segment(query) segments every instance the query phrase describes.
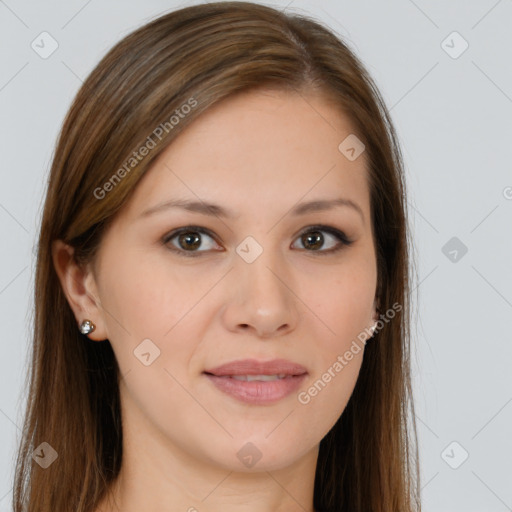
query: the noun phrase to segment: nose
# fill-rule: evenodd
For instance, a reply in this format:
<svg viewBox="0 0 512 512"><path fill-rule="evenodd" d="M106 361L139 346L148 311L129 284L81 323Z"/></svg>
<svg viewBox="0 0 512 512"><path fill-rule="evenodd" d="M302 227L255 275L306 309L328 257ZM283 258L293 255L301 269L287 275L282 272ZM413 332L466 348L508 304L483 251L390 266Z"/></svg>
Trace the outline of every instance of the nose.
<svg viewBox="0 0 512 512"><path fill-rule="evenodd" d="M223 321L227 329L233 332L251 332L258 337L266 339L287 334L295 329L298 319L298 300L293 289L293 281L290 270L286 268L286 263L281 260L268 249L264 251L256 260L251 263L246 262L243 258L236 256L233 269L230 273L230 280L227 286L226 302L223 309Z"/></svg>

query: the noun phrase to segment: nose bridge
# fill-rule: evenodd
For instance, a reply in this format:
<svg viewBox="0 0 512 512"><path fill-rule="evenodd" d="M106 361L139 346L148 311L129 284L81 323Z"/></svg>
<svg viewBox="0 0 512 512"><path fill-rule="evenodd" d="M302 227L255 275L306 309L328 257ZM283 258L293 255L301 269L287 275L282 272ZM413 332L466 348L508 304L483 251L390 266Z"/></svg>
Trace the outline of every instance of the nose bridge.
<svg viewBox="0 0 512 512"><path fill-rule="evenodd" d="M236 264L238 277L242 280L245 281L252 291L252 297L256 297L260 294L270 294L270 298L276 298L285 299L284 294L286 289L281 281L276 275L282 273L285 268L279 249L272 244L271 237L267 236L261 244L254 236L248 236L237 246L236 251L239 258ZM283 275L281 279L286 278Z"/></svg>

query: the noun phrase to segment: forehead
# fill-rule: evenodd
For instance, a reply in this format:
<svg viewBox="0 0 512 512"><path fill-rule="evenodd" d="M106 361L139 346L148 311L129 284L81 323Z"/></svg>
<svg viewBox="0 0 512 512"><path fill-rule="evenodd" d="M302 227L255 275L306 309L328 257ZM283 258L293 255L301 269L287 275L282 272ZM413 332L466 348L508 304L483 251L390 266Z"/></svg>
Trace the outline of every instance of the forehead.
<svg viewBox="0 0 512 512"><path fill-rule="evenodd" d="M301 199L332 198L342 195L358 200L362 208L369 208L365 154L350 162L337 147L354 131L351 122L343 113L324 97L319 95L304 95L277 90L260 90L241 93L223 100L201 115L182 132L158 158L139 183L128 209L128 215L136 215L149 206L173 197L187 198L223 204L232 209L254 214L276 206L293 205Z"/></svg>

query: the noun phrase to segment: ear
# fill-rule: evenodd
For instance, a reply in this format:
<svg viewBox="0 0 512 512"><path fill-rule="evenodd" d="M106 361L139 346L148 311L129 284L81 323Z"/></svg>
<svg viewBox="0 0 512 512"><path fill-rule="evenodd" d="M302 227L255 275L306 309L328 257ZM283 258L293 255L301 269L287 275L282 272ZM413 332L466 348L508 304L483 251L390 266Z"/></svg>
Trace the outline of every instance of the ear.
<svg viewBox="0 0 512 512"><path fill-rule="evenodd" d="M103 312L99 299L98 290L95 278L90 265L84 266L79 265L75 260L74 255L74 249L60 240L57 240L52 243L52 257L54 266L64 293L77 321L77 330L83 320L87 319L93 322L95 329L87 335L91 340L98 341L104 340L108 338Z"/></svg>

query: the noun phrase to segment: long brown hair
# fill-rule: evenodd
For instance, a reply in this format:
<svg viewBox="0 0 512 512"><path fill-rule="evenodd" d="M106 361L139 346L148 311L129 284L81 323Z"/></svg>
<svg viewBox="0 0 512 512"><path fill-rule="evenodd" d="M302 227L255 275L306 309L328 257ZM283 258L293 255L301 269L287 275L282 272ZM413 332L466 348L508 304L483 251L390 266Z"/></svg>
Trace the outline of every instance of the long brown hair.
<svg viewBox="0 0 512 512"><path fill-rule="evenodd" d="M418 452L410 373L410 262L403 163L397 137L388 112L378 90L359 60L335 34L305 15L286 14L266 6L242 2L220 2L189 7L163 15L128 35L108 52L80 88L64 121L53 158L40 230L36 267L33 349L23 433L18 452L14 486L14 512L92 511L103 497L120 470L122 459L122 427L120 419L119 369L109 341L92 343L78 331L76 320L61 287L51 257L51 243L59 238L74 248L76 261L84 263L93 260L105 229L128 198L152 163L180 132L209 107L238 92L266 86L302 93L313 89L332 99L348 116L359 139L365 144L373 226L377 252L378 277L377 298L381 313L398 304L402 306L366 347L357 384L344 412L320 444L314 491L314 508L351 512L411 512L420 510ZM34 451L46 442L58 453L58 459L45 470L33 461ZM147 155L133 163L132 153L148 143L153 142Z"/></svg>

